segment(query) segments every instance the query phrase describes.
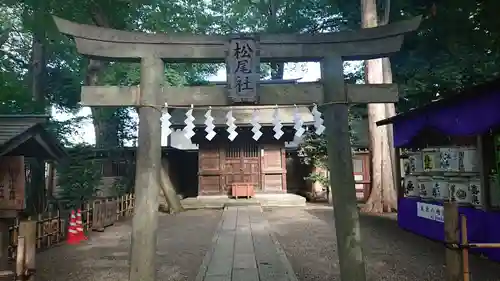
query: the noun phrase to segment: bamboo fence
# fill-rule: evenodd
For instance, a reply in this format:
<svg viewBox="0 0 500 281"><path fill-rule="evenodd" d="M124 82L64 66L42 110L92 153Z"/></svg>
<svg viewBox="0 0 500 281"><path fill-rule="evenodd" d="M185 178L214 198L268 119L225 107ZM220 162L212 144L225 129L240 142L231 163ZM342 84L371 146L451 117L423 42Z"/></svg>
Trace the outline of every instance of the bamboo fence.
<svg viewBox="0 0 500 281"><path fill-rule="evenodd" d="M58 211L54 212L48 212L32 217L28 217L28 220L36 219L36 248L38 251L47 249L62 242L66 238L67 226L71 209L63 212ZM104 202L116 201L117 206L116 211L116 220L131 216L133 212L135 204L135 199L134 194L127 194L120 197L109 199L98 199L91 201L93 202L83 204L81 211L83 228L87 232L92 229L93 215L96 204ZM19 219L15 219L14 223L9 229L9 254L11 258L15 259L15 249L17 249L19 229Z"/></svg>

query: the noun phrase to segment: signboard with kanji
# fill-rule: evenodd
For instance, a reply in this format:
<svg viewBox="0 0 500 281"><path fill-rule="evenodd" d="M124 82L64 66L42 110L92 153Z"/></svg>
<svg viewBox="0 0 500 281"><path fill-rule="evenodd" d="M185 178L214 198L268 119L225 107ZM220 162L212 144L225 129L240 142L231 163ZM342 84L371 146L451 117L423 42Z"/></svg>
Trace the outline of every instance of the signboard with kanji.
<svg viewBox="0 0 500 281"><path fill-rule="evenodd" d="M258 42L253 38L235 38L230 40L228 55L226 59L227 66L227 84L230 99L234 102L246 102L257 103L257 93L258 83L260 79L260 63L258 46Z"/></svg>
<svg viewBox="0 0 500 281"><path fill-rule="evenodd" d="M25 181L25 171L24 156L12 156L8 157L0 157L0 210L24 210Z"/></svg>

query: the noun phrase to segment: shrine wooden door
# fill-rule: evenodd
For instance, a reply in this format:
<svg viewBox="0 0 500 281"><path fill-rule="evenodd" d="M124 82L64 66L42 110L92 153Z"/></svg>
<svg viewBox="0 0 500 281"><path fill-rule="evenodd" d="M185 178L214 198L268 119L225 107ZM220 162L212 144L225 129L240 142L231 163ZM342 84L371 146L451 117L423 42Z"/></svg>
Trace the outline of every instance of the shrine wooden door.
<svg viewBox="0 0 500 281"><path fill-rule="evenodd" d="M252 183L255 189L259 190L261 186L260 181L260 161L259 148L257 144L249 142L239 142L237 143L231 143L227 146L225 156L225 168L226 190L228 192L232 183Z"/></svg>

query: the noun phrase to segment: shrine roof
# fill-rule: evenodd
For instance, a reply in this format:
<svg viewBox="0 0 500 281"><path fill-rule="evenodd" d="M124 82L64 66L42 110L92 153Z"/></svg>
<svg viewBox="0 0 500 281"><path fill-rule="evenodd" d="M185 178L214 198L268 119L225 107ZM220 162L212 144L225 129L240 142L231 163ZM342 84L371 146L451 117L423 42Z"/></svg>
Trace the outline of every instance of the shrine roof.
<svg viewBox="0 0 500 281"><path fill-rule="evenodd" d="M252 116L254 109L257 109L259 113L259 123L263 126L272 126L272 122L274 111L274 107L264 106L235 106L233 109L233 117L236 119L235 124L241 126L247 126L251 124ZM286 108L279 108L279 116L283 126L294 126L294 118L295 108L291 107ZM187 109L174 109L171 113L172 116L171 121L173 127L185 126L184 119L185 121ZM226 120L226 115L229 110L229 106L227 109L212 109L212 116L214 119L214 126L225 126ZM307 106L299 106L298 111L305 125L312 125L314 121L311 113ZM198 109L194 108L193 115L195 119L194 124L197 126L204 126L206 109Z"/></svg>
<svg viewBox="0 0 500 281"><path fill-rule="evenodd" d="M48 160L61 160L67 156L66 151L60 142L50 133L46 129L47 122L49 117L44 115L0 115L0 156L8 155L13 156L39 157Z"/></svg>

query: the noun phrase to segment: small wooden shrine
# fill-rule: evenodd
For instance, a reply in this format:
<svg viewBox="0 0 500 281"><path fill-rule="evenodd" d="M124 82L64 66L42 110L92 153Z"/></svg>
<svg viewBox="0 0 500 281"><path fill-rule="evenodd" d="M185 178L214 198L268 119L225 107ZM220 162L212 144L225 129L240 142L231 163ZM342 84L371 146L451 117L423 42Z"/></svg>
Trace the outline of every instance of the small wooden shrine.
<svg viewBox="0 0 500 281"><path fill-rule="evenodd" d="M207 134L204 123L206 110L198 109L193 110L194 124L194 135L191 139L192 142L199 145L198 156L198 183L199 195L228 195L231 184L237 182L249 183L253 185L256 193L287 193L286 178L287 172L285 142L294 141L294 115L297 111L305 126L312 125L313 116L307 107L291 108L283 108L279 110L283 133L279 140L275 138L272 123L274 108L253 106L251 107L239 107L233 113L238 134L232 142L228 138L226 119L227 110L212 110L216 135L211 141L206 138ZM184 122L187 109L176 109L171 112L172 129L181 129L185 126ZM258 109L262 135L256 142L253 138L251 120L254 109Z"/></svg>
<svg viewBox="0 0 500 281"><path fill-rule="evenodd" d="M0 115L0 270L4 270L8 269L8 265L9 227L13 219L18 217L20 212L26 209L25 195L29 184L30 174L30 169L26 165L25 158L36 158L44 160L58 161L66 157L67 155L63 147L50 133L46 131L46 125L48 120L48 116L31 115ZM36 188L33 185L29 188Z"/></svg>

